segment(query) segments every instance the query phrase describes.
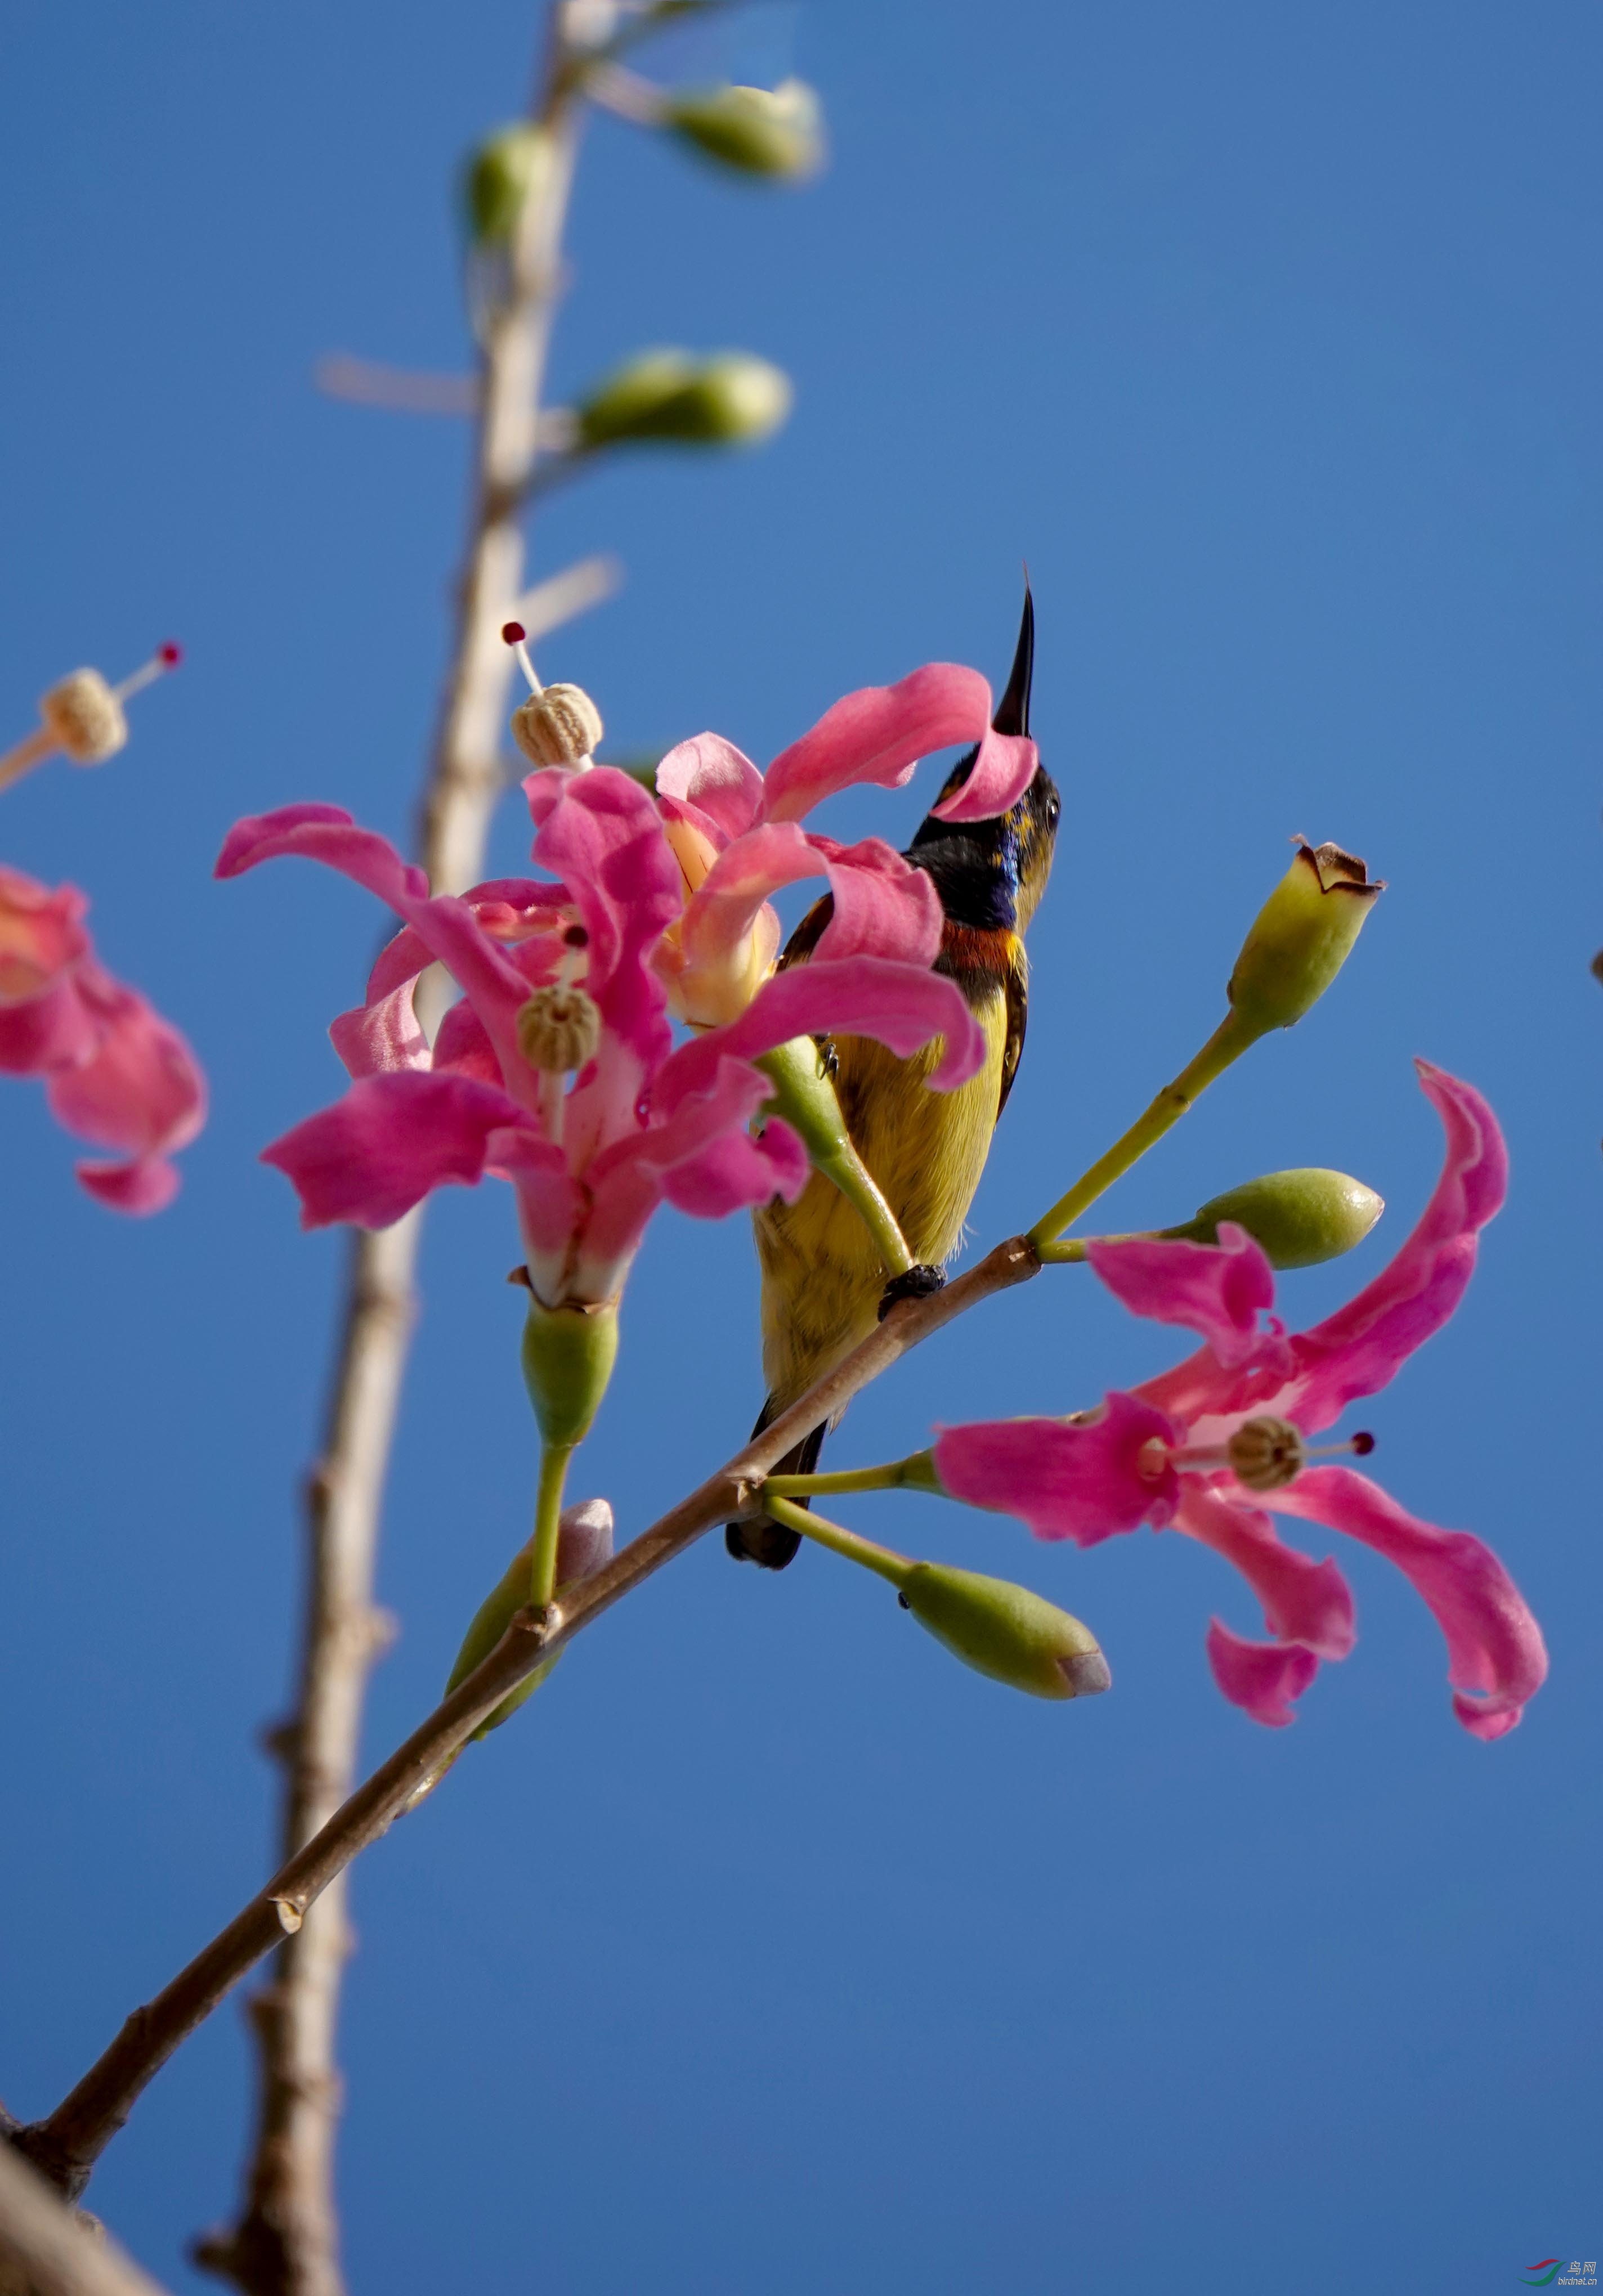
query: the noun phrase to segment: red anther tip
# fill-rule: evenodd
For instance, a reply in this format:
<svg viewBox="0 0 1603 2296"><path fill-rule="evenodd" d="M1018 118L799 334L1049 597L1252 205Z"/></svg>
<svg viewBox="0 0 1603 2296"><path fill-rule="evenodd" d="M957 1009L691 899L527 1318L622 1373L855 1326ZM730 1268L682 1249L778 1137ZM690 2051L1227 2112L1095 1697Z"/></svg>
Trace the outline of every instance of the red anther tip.
<svg viewBox="0 0 1603 2296"><path fill-rule="evenodd" d="M180 645L174 642L166 642L158 650L157 659L168 668L177 668L183 659L183 651Z"/></svg>
<svg viewBox="0 0 1603 2296"><path fill-rule="evenodd" d="M501 634L505 642L509 645L514 645L526 638L526 631L523 625L515 620L510 620L503 626Z"/></svg>
<svg viewBox="0 0 1603 2296"><path fill-rule="evenodd" d="M1360 1431L1354 1434L1351 1439L1351 1447L1354 1454L1360 1456L1367 1456L1376 1448L1376 1439L1373 1434L1366 1431Z"/></svg>
<svg viewBox="0 0 1603 2296"><path fill-rule="evenodd" d="M563 936L564 945L576 949L588 947L588 936L586 929L579 925L573 925L567 929Z"/></svg>

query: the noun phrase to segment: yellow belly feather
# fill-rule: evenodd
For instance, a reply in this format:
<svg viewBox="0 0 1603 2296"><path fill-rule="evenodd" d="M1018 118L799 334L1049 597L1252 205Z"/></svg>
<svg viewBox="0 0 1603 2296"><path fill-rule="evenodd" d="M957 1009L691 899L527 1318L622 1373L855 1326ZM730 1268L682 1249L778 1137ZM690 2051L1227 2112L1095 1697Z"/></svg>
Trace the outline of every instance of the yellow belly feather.
<svg viewBox="0 0 1603 2296"><path fill-rule="evenodd" d="M941 1265L955 1253L988 1155L999 1106L1007 1022L1006 997L999 985L975 1013L986 1037L987 1061L976 1075L955 1092L934 1092L925 1082L942 1054L939 1039L909 1060L900 1060L870 1038L837 1037L837 1094L853 1143L887 1198L916 1262ZM816 1173L794 1206L777 1201L754 1213L754 1226L762 1275L763 1368L776 1410L793 1403L874 1329L887 1273L859 1216L827 1179Z"/></svg>

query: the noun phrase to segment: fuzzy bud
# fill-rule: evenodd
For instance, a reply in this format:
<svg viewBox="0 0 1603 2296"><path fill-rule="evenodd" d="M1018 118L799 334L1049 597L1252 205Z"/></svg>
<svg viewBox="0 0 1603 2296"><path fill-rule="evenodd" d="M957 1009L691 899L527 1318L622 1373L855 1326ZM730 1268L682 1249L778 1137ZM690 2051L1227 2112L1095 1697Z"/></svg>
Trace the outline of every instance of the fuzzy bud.
<svg viewBox="0 0 1603 2296"><path fill-rule="evenodd" d="M479 148L469 163L465 184L465 201L470 228L475 242L482 247L506 247L514 238L524 205L549 155L549 140L542 129L520 122L497 133Z"/></svg>
<svg viewBox="0 0 1603 2296"><path fill-rule="evenodd" d="M604 1395L618 1349L618 1313L616 1302L550 1308L532 1299L521 1351L523 1374L544 1445L552 1449L571 1448L585 1438Z"/></svg>
<svg viewBox="0 0 1603 2296"><path fill-rule="evenodd" d="M555 684L529 696L514 713L510 728L522 753L538 767L573 766L592 756L604 734L603 722L594 702L583 690L573 685Z"/></svg>
<svg viewBox="0 0 1603 2296"><path fill-rule="evenodd" d="M729 84L681 94L670 100L666 123L704 154L738 171L771 178L800 180L814 173L823 162L825 146L818 94L806 82L792 78L772 89Z"/></svg>
<svg viewBox="0 0 1603 2296"><path fill-rule="evenodd" d="M732 352L701 360L680 349L645 352L613 372L576 411L580 445L586 451L633 441L715 445L757 441L778 428L790 412L792 385L781 370L753 355Z"/></svg>
<svg viewBox="0 0 1603 2296"><path fill-rule="evenodd" d="M103 763L125 746L128 737L127 721L119 699L99 671L86 668L77 670L53 686L40 699L39 709L42 723L57 747L76 765L91 766Z"/></svg>
<svg viewBox="0 0 1603 2296"><path fill-rule="evenodd" d="M1303 842L1285 877L1258 915L1237 959L1227 992L1237 1019L1254 1036L1299 1021L1330 985L1350 952L1384 882L1369 882L1365 863L1328 842L1314 849Z"/></svg>
<svg viewBox="0 0 1603 2296"><path fill-rule="evenodd" d="M1111 1672L1094 1636L1083 1624L1023 1587L947 1566L921 1562L912 1565L900 1586L900 1600L925 1628L969 1667L1030 1694L1056 1701L1096 1694L1111 1686Z"/></svg>
<svg viewBox="0 0 1603 2296"><path fill-rule="evenodd" d="M1294 1481L1304 1465L1304 1445L1300 1431L1288 1421L1266 1415L1246 1420L1229 1439L1225 1447L1231 1471L1245 1488L1257 1493L1268 1493L1283 1488Z"/></svg>
<svg viewBox="0 0 1603 2296"><path fill-rule="evenodd" d="M1290 1169L1257 1177L1208 1201L1189 1222L1161 1231L1165 1238L1214 1244L1221 1221L1234 1222L1254 1238L1277 1270L1312 1266L1339 1257L1364 1240L1384 1210L1384 1199L1360 1181L1334 1170L1309 1168Z"/></svg>

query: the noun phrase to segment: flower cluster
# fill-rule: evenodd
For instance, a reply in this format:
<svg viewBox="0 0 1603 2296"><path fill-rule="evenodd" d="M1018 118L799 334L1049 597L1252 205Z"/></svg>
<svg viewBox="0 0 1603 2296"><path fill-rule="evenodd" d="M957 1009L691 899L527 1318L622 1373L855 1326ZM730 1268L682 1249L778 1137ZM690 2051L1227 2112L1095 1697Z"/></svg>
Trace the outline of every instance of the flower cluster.
<svg viewBox="0 0 1603 2296"><path fill-rule="evenodd" d="M1271 1316L1274 1276L1261 1247L1239 1227L1222 1223L1217 1246L1143 1238L1089 1243L1086 1254L1100 1278L1133 1313L1197 1332L1203 1347L1174 1367L1074 1419L1023 1419L946 1428L934 1446L934 1468L948 1495L1019 1516L1038 1537L1089 1546L1144 1524L1175 1527L1231 1562L1254 1591L1273 1640L1248 1640L1214 1620L1206 1646L1223 1694L1263 1724L1284 1725L1323 1660L1344 1658L1355 1643L1353 1598L1336 1563L1312 1561L1278 1539L1270 1513L1303 1517L1360 1540L1392 1560L1431 1609L1447 1640L1455 1715L1475 1736L1494 1740L1514 1727L1547 1673L1541 1630L1500 1562L1477 1538L1417 1520L1371 1480L1346 1466L1305 1464L1307 1439L1330 1428L1350 1401L1378 1391L1459 1306L1475 1267L1478 1234L1506 1195L1507 1154L1492 1111L1472 1087L1421 1062L1420 1080L1447 1134L1444 1168L1420 1220L1388 1267L1342 1308L1308 1331L1290 1334ZM1368 1449L1362 1436L1341 1448Z"/></svg>
<svg viewBox="0 0 1603 2296"><path fill-rule="evenodd" d="M148 1214L169 1203L180 1183L169 1156L195 1137L206 1117L206 1082L185 1039L138 993L117 980L98 963L84 923L87 899L70 884L51 890L22 873L0 865L0 1073L42 1078L52 1113L67 1130L115 1154L115 1160L84 1160L75 1168L81 1185L101 1202L127 1214Z"/></svg>

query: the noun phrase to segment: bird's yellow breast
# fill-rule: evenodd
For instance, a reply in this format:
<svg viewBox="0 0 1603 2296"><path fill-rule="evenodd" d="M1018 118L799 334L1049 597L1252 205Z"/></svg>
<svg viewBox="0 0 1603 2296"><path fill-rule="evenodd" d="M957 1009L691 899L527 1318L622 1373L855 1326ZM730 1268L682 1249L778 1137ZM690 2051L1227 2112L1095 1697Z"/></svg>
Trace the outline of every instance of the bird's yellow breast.
<svg viewBox="0 0 1603 2296"><path fill-rule="evenodd" d="M939 1039L908 1060L900 1060L871 1039L844 1037L836 1039L838 1097L853 1143L892 1207L915 1261L939 1266L954 1254L987 1158L999 1107L1007 1026L1006 994L999 983L972 1007L987 1041L985 1065L955 1092L934 1091L925 1082L942 1054ZM756 1212L754 1225L761 1268L764 1369L776 1409L786 1407L874 1329L887 1274L860 1216L826 1177L815 1173L794 1206L777 1201Z"/></svg>

